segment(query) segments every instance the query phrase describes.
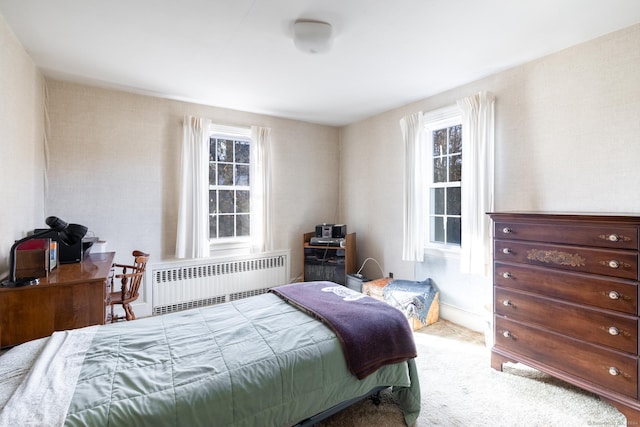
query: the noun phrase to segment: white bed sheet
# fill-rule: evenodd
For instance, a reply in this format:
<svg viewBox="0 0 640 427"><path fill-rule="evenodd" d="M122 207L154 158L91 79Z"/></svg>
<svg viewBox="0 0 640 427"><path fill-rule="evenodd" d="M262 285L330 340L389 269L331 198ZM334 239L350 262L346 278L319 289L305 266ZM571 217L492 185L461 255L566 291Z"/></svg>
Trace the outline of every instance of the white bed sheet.
<svg viewBox="0 0 640 427"><path fill-rule="evenodd" d="M0 402L0 426L8 425L37 426L43 425L56 426L64 424L67 411L86 352L99 326L91 326L77 330L55 332L52 336L47 338L25 343L10 350L0 358Z"/></svg>
<svg viewBox="0 0 640 427"><path fill-rule="evenodd" d="M7 402L22 381L41 352L43 347L49 339L48 337L25 343L2 353L0 360L0 411L4 408Z"/></svg>

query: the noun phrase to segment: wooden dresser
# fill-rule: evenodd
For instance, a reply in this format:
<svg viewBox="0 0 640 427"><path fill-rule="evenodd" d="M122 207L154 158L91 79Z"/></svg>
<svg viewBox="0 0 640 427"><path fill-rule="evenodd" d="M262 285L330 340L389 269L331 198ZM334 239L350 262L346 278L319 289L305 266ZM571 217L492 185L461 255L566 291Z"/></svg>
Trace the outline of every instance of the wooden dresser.
<svg viewBox="0 0 640 427"><path fill-rule="evenodd" d="M60 265L50 273L48 277L39 279L41 284L16 288L0 288L0 347L14 346L27 341L48 336L57 331L105 323L105 305L107 280L109 276L115 252L89 254L82 262Z"/></svg>
<svg viewBox="0 0 640 427"><path fill-rule="evenodd" d="M516 213L491 213L494 224L494 344L490 366L501 371L503 362L520 362L597 394L618 408L627 418L628 425L636 425L640 420L640 408L638 382L638 267L640 216Z"/></svg>

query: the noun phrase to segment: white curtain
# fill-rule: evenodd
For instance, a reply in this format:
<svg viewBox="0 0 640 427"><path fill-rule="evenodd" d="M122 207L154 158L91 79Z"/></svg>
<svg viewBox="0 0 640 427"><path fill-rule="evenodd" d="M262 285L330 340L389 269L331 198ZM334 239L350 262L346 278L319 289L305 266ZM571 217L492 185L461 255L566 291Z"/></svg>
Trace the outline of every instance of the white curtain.
<svg viewBox="0 0 640 427"><path fill-rule="evenodd" d="M270 129L262 127L252 126L251 131L252 136L251 153L251 247L252 252L261 252L273 250L273 238L272 215L270 199L271 187L271 156Z"/></svg>
<svg viewBox="0 0 640 427"><path fill-rule="evenodd" d="M400 125L404 142L404 162L403 225L403 260L423 262L424 258L424 250L428 211L428 200L425 194L425 179L429 176L430 162L426 162L426 168L423 153L425 149L423 112L419 112L403 117L400 121Z"/></svg>
<svg viewBox="0 0 640 427"><path fill-rule="evenodd" d="M209 174L208 162L209 156L209 132L210 120L196 117L185 116L183 124L183 133L180 182L180 195L176 247L176 258L201 258L210 256L209 238L209 220L208 216L209 208L209 196L208 192Z"/></svg>
<svg viewBox="0 0 640 427"><path fill-rule="evenodd" d="M461 245L461 272L488 276L490 271L491 253L491 223L486 213L493 211L494 207L494 108L495 100L494 96L486 92L481 92L477 94L458 101L458 105L462 112L462 150L463 154L462 171L462 201L461 212L462 216Z"/></svg>

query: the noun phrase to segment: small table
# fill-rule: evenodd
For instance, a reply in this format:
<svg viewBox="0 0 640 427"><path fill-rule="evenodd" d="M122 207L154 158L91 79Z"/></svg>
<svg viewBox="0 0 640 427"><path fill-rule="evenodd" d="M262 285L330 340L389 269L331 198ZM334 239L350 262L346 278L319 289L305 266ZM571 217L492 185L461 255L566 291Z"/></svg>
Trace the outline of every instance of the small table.
<svg viewBox="0 0 640 427"><path fill-rule="evenodd" d="M77 328L105 323L105 305L107 280L113 263L115 252L88 254L81 263L62 264L49 273L48 277L41 278L39 284L17 288L0 288L0 347L14 346L24 342L48 336L57 331Z"/></svg>

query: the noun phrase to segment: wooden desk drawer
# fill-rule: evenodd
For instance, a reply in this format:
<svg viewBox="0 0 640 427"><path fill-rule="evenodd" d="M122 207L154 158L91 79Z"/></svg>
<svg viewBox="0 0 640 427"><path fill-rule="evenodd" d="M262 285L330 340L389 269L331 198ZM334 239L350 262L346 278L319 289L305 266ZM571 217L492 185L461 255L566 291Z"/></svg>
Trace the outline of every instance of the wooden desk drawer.
<svg viewBox="0 0 640 427"><path fill-rule="evenodd" d="M580 305L564 303L556 300L540 297L500 288L495 288L495 313L505 317L527 323L532 323L565 335L576 337L589 342L606 346L629 353L636 353L638 348L638 318L597 309L591 309Z"/></svg>
<svg viewBox="0 0 640 427"><path fill-rule="evenodd" d="M609 249L599 249L576 246L556 245L508 240L494 240L494 254L495 260L542 266L551 268L590 273L636 280L638 276L638 256L637 252Z"/></svg>
<svg viewBox="0 0 640 427"><path fill-rule="evenodd" d="M638 375L637 358L629 355L584 342L496 316L495 321L495 346L540 362L552 368L558 369L579 378L636 399L638 395L637 385Z"/></svg>
<svg viewBox="0 0 640 427"><path fill-rule="evenodd" d="M614 224L606 225L582 226L573 226L564 224L534 223L523 223L508 221L496 221L494 225L494 235L496 239L506 239L532 241L566 244L572 244L599 247L638 250L638 229L634 227L627 227Z"/></svg>
<svg viewBox="0 0 640 427"><path fill-rule="evenodd" d="M637 283L629 280L617 279L589 274L575 273L527 265L496 262L494 266L494 284L501 287L521 290L586 305L624 312L635 316L638 311L638 290Z"/></svg>

